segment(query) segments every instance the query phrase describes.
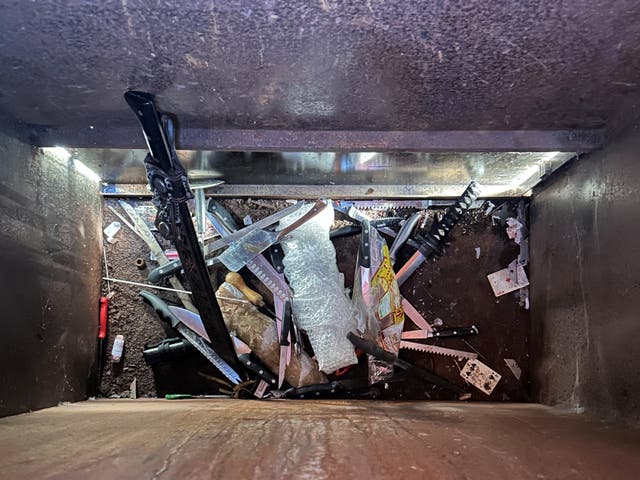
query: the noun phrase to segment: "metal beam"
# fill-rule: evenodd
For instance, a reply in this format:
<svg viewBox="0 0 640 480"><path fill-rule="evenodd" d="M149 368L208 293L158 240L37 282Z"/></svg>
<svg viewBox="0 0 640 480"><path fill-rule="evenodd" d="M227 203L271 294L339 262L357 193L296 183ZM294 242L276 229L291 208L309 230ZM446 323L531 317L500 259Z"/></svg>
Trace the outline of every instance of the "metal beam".
<svg viewBox="0 0 640 480"><path fill-rule="evenodd" d="M605 142L604 130L519 130L421 131L269 130L218 130L185 128L178 131L178 148L196 150L239 151L331 151L376 152L401 151L414 152L544 152L553 151L582 153L600 148ZM60 145L75 148L145 148L144 139L139 129L124 127L103 128L86 126L81 128L29 128L29 143L40 147Z"/></svg>
<svg viewBox="0 0 640 480"><path fill-rule="evenodd" d="M329 185L265 185L261 184L235 185L224 184L205 191L205 197L224 198L258 198L281 199L302 199L311 200L322 198L360 200L393 199L455 199L466 185L445 184L441 185ZM151 193L141 184L110 184L103 187L102 196L106 197L123 198L131 197L138 198L144 198L151 197ZM530 188L502 188L490 185L487 194L482 198L509 198L525 196L529 196Z"/></svg>

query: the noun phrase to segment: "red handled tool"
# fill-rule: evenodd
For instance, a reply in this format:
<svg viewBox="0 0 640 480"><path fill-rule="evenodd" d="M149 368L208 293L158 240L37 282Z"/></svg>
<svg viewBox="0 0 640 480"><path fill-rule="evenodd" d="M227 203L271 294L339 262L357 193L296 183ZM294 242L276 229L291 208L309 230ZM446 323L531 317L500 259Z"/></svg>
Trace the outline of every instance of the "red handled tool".
<svg viewBox="0 0 640 480"><path fill-rule="evenodd" d="M98 344L98 360L97 383L97 391L99 391L101 385L102 377L103 360L106 341L107 325L108 303L108 297L101 297L100 300L99 321Z"/></svg>

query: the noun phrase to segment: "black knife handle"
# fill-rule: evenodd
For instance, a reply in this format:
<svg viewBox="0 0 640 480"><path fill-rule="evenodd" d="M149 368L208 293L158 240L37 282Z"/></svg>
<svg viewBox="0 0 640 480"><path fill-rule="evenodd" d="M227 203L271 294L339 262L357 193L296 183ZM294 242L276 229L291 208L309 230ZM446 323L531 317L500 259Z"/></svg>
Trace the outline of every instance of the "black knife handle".
<svg viewBox="0 0 640 480"><path fill-rule="evenodd" d="M331 240L344 237L354 236L360 233L362 229L361 225L351 225L343 227L331 231L329 236Z"/></svg>
<svg viewBox="0 0 640 480"><path fill-rule="evenodd" d="M283 262L284 256L284 252L281 243L276 243L269 248L269 253L271 260L271 262L276 272L282 274L284 271L284 266Z"/></svg>
<svg viewBox="0 0 640 480"><path fill-rule="evenodd" d="M433 338L459 337L474 335L477 335L479 332L476 326L471 327L451 328L435 330L433 332Z"/></svg>
<svg viewBox="0 0 640 480"><path fill-rule="evenodd" d="M149 273L148 277L148 281L155 284L159 283L163 279L167 277L172 276L179 272L182 268L181 261L177 259L166 264L158 267L154 269Z"/></svg>
<svg viewBox="0 0 640 480"><path fill-rule="evenodd" d="M465 396L468 392L463 388L456 385L428 370L420 368L402 359L397 359L396 365L409 373L413 376L417 377L425 381L454 392L461 396Z"/></svg>
<svg viewBox="0 0 640 480"><path fill-rule="evenodd" d="M334 381L329 383L306 386L305 387L293 388L286 390L284 396L287 398L313 398L327 393L331 394L342 388L341 381Z"/></svg>
<svg viewBox="0 0 640 480"><path fill-rule="evenodd" d="M356 348L358 348L364 352L371 355L376 358L386 361L390 363L394 363L397 359L396 355L392 353L385 350L373 342L364 339L358 336L351 332L349 332L347 337Z"/></svg>
<svg viewBox="0 0 640 480"><path fill-rule="evenodd" d="M213 199L210 199L208 205L207 210L210 214L214 216L231 232L237 231L240 228L238 224L228 211L217 201Z"/></svg>
<svg viewBox="0 0 640 480"><path fill-rule="evenodd" d="M147 291L142 290L139 295L143 298L143 300L152 307L161 319L167 322L174 328L181 322L170 310L165 302L155 295Z"/></svg>
<svg viewBox="0 0 640 480"><path fill-rule="evenodd" d="M241 363L245 368L252 372L256 374L263 380L269 384L269 386L273 387L278 385L277 377L252 355L249 353L238 355L238 357Z"/></svg>
<svg viewBox="0 0 640 480"><path fill-rule="evenodd" d="M168 171L178 166L174 164L171 152L171 139L167 137L167 133L161 126L160 114L156 109L154 101L154 97L151 93L136 91L127 91L124 96L125 100L136 115L143 129L150 152L159 165L162 170Z"/></svg>
<svg viewBox="0 0 640 480"><path fill-rule="evenodd" d="M174 275L178 273L182 268L182 262L178 259L158 267L154 269L149 273L148 278L149 282L156 284L160 282L163 279ZM217 257L208 258L205 263L207 267L217 266L221 264L221 261Z"/></svg>
<svg viewBox="0 0 640 480"><path fill-rule="evenodd" d="M196 348L184 338L168 338L155 345L146 345L143 350L143 357L147 365L154 365L158 363L174 361L173 360L187 355L192 352L196 352Z"/></svg>
<svg viewBox="0 0 640 480"><path fill-rule="evenodd" d="M359 266L366 268L370 268L370 254L371 250L370 245L370 237L371 225L368 220L364 220L360 223L362 224L362 229L360 242L358 254L358 260Z"/></svg>
<svg viewBox="0 0 640 480"><path fill-rule="evenodd" d="M283 315L281 332L280 343L281 346L289 346L290 344L288 337L292 329L292 319L291 302L286 300L284 307L284 313Z"/></svg>
<svg viewBox="0 0 640 480"><path fill-rule="evenodd" d="M472 181L453 205L448 208L440 221L434 221L429 231L424 238L419 239L423 245L419 249L426 259L433 253L440 253L446 236L457 223L478 197L480 192L480 186L477 182Z"/></svg>

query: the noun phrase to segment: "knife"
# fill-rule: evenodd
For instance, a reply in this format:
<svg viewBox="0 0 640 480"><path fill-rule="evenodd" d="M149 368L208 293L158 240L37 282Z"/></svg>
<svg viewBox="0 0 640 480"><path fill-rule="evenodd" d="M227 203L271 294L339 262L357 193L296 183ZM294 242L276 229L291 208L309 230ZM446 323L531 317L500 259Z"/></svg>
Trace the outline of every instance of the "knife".
<svg viewBox="0 0 640 480"><path fill-rule="evenodd" d="M277 380L273 374L261 362L252 352L249 346L237 337L233 336L232 338L235 350L242 365L249 370L257 374L260 378L264 380L271 386L277 386ZM186 309L174 306L168 306L168 308L181 322L203 338L208 340L205 330L199 315Z"/></svg>
<svg viewBox="0 0 640 480"><path fill-rule="evenodd" d="M451 207L448 208L443 218L438 222L434 222L426 236L417 238L421 246L396 274L397 283L400 287L432 254L440 252L445 238L450 231L470 207L479 195L480 186L473 180L462 194Z"/></svg>
<svg viewBox="0 0 640 480"><path fill-rule="evenodd" d="M464 337L463 336L477 335L479 332L476 326L471 327L449 328L445 329L435 330L431 329L430 331L426 330L420 330L406 331L402 332L402 339L416 339L439 338Z"/></svg>
<svg viewBox="0 0 640 480"><path fill-rule="evenodd" d="M175 306L168 306L168 308L179 320L181 322L197 334L207 341L210 341L200 317L200 315L183 308Z"/></svg>
<svg viewBox="0 0 640 480"><path fill-rule="evenodd" d="M274 296L274 304L279 300L285 301L292 296L290 288L284 279L267 260L264 255L259 255L247 264L247 268L271 291ZM220 235L224 237L238 230L238 225L227 210L218 202L210 198L208 209L208 217ZM276 314L278 309L276 306Z"/></svg>
<svg viewBox="0 0 640 480"><path fill-rule="evenodd" d="M218 256L219 260L231 271L236 272L261 253L272 245L281 241L290 233L317 215L328 206L323 200L318 200L309 211L288 226L277 232L258 229L254 229L247 234L242 236L228 247L225 251ZM247 229L245 228L229 236L232 236ZM223 237L223 241L230 237Z"/></svg>
<svg viewBox="0 0 640 480"><path fill-rule="evenodd" d="M398 232L392 244L389 253L392 266L396 260L396 256L398 252L407 241L411 235L421 218L421 212L416 212L406 220Z"/></svg>
<svg viewBox="0 0 640 480"><path fill-rule="evenodd" d="M294 204L244 228L228 234L216 241L205 245L203 250L205 256L218 250L232 243L245 241L252 236L259 236L260 229L265 228L277 222L283 218L293 213L304 205L304 201ZM148 278L151 283L157 283L163 278L174 275L180 271L182 264L180 260L176 260L151 271ZM221 262L216 258L205 261L208 267Z"/></svg>
<svg viewBox="0 0 640 480"><path fill-rule="evenodd" d="M433 384L452 391L460 395L460 399L468 397L468 392L462 388L435 374L425 369L420 368L399 358L394 354L383 349L373 342L361 338L351 332L346 336L355 347L370 355L393 364L394 365L421 379Z"/></svg>
<svg viewBox="0 0 640 480"><path fill-rule="evenodd" d="M167 322L174 328L188 341L228 379L234 384L240 384L241 378L236 371L215 352L205 341L202 337L196 334L189 328L170 310L165 302L158 297L151 293L146 291L141 291L140 295L146 303L153 307L155 311L161 319Z"/></svg>

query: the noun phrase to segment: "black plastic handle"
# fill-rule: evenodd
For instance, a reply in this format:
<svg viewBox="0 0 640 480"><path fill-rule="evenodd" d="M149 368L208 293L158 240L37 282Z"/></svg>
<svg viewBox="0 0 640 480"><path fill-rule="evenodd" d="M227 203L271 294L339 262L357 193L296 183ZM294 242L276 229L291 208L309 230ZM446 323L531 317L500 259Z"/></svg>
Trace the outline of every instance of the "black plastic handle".
<svg viewBox="0 0 640 480"><path fill-rule="evenodd" d="M153 307L158 316L164 321L168 322L171 326L175 328L180 322L177 316L173 314L165 302L155 295L147 291L140 291L140 295L146 303Z"/></svg>
<svg viewBox="0 0 640 480"><path fill-rule="evenodd" d="M240 228L238 224L228 211L217 201L210 198L207 209L208 213L216 217L225 227L230 232L236 231Z"/></svg>
<svg viewBox="0 0 640 480"><path fill-rule="evenodd" d="M326 384L320 384L288 389L285 393L285 398L313 398L325 394L331 394L342 388L341 381L334 381Z"/></svg>
<svg viewBox="0 0 640 480"><path fill-rule="evenodd" d="M386 361L390 363L395 363L397 359L396 355L392 353L385 350L373 342L359 337L350 331L347 336L347 337L356 348L358 348L364 352L373 356L379 359Z"/></svg>
<svg viewBox="0 0 640 480"><path fill-rule="evenodd" d="M284 307L284 312L282 321L282 325L280 341L280 345L285 346L289 346L290 344L288 337L289 334L292 330L292 316L291 305L290 301L286 301Z"/></svg>
<svg viewBox="0 0 640 480"><path fill-rule="evenodd" d="M479 332L476 326L470 327L450 328L444 329L434 330L433 335L434 338L461 337L475 335L477 335Z"/></svg>
<svg viewBox="0 0 640 480"><path fill-rule="evenodd" d="M163 265L159 266L151 271L148 276L148 281L155 284L159 283L162 279L176 274L182 269L182 265L180 260L175 260Z"/></svg>
<svg viewBox="0 0 640 480"><path fill-rule="evenodd" d="M161 126L160 115L156 108L153 95L147 92L133 91L127 91L124 95L125 100L129 106L134 112L142 127L150 152L162 170L169 171L176 167L173 163L171 147L165 131Z"/></svg>
<svg viewBox="0 0 640 480"><path fill-rule="evenodd" d="M249 353L245 353L238 356L241 363L245 368L254 373L258 375L261 379L265 381L271 386L277 386L278 382L277 377L270 371L260 362L254 358L254 356Z"/></svg>
<svg viewBox="0 0 640 480"><path fill-rule="evenodd" d="M370 268L370 235L371 225L368 220L362 220L362 229L360 242L358 254L358 262L361 267L366 268Z"/></svg>
<svg viewBox="0 0 640 480"><path fill-rule="evenodd" d="M343 227L331 231L329 236L331 240L338 238L354 236L360 233L362 229L361 225L351 225Z"/></svg>

